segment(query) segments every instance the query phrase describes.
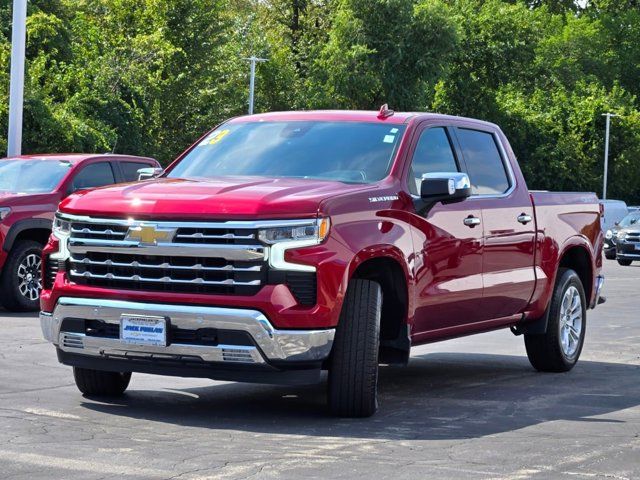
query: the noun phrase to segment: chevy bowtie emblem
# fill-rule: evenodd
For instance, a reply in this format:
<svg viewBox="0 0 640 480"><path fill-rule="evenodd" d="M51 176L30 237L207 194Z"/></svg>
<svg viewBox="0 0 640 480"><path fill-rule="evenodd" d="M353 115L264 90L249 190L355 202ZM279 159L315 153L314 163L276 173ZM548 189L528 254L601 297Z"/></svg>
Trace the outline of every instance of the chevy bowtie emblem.
<svg viewBox="0 0 640 480"><path fill-rule="evenodd" d="M130 227L127 233L126 240L133 241L137 241L142 245L157 245L158 242L163 242L170 243L177 232L175 228L168 228L158 227L154 225L143 225L145 224L134 227Z"/></svg>

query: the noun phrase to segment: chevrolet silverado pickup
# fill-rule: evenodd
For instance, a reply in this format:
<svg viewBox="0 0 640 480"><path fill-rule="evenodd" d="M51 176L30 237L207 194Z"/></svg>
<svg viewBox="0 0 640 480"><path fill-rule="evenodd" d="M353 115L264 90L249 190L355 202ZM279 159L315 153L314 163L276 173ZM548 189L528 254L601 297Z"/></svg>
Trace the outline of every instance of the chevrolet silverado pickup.
<svg viewBox="0 0 640 480"><path fill-rule="evenodd" d="M159 167L155 159L111 154L46 154L42 155L27 155L0 159L0 304L12 311L38 310L41 285L41 252L51 233L52 221L59 203L64 197L77 190L121 182L126 182L137 179L137 169Z"/></svg>
<svg viewBox="0 0 640 480"><path fill-rule="evenodd" d="M133 372L265 383L306 384L320 381L322 370L328 370L328 404L332 413L343 416L371 416L377 409L378 364L407 364L412 346L506 327L523 336L530 363L539 371L564 372L576 365L585 337L587 310L601 303L603 238L598 201L593 193L558 193L529 191L508 140L497 125L477 120L427 113L396 113L383 107L379 112L355 111L282 112L233 118L206 134L155 178L140 183L100 188L71 195L60 204L44 255L40 321L45 338L55 345L59 362L73 367L77 387L86 396L122 395Z"/></svg>

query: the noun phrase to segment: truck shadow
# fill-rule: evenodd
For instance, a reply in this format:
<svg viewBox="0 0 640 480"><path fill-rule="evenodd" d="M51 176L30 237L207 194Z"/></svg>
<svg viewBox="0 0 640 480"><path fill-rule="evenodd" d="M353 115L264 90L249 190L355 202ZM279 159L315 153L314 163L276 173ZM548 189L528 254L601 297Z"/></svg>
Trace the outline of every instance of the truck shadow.
<svg viewBox="0 0 640 480"><path fill-rule="evenodd" d="M102 403L86 400L83 404L87 409L108 414L201 428L239 430L260 433L388 439L452 439L475 438L557 420L616 423L619 419L593 418L640 405L640 365L581 361L572 372L561 374L541 374L532 370L526 358L513 356L451 353L438 353L413 357L408 367L382 367L380 379L380 411L371 419L340 419L329 416L324 403L326 383L308 387L282 387L228 383L207 387L158 391L132 390L115 403Z"/></svg>
<svg viewBox="0 0 640 480"><path fill-rule="evenodd" d="M38 321L38 312L11 312L7 310L0 306L0 316L4 317L5 319L10 318L8 319L19 318L27 318L31 317Z"/></svg>

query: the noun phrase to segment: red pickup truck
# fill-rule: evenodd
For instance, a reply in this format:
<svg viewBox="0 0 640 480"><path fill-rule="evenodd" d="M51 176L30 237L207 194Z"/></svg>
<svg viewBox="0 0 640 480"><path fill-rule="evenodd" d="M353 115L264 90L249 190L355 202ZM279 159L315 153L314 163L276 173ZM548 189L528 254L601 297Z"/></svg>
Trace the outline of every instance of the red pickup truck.
<svg viewBox="0 0 640 480"><path fill-rule="evenodd" d="M377 409L378 364L407 364L411 346L501 328L523 335L531 364L540 371L567 371L576 364L583 345L587 310L602 301L600 208L595 194L530 192L507 140L496 124L436 114L396 113L383 108L380 112L331 111L270 113L231 119L204 136L154 180L78 193L62 201L44 257L44 282L40 318L44 337L56 346L59 361L74 368L75 383L85 395L119 395L126 390L132 372L269 383L308 383L320 381L322 369L328 370L328 403L334 415L369 416Z"/></svg>
<svg viewBox="0 0 640 480"><path fill-rule="evenodd" d="M128 181L137 179L137 170L143 168L150 169L160 167L155 159L123 155L69 154L48 154L44 155L28 155L0 159L0 303L7 309L17 311L38 310L41 281L41 251L50 235L54 214L61 200L76 190Z"/></svg>

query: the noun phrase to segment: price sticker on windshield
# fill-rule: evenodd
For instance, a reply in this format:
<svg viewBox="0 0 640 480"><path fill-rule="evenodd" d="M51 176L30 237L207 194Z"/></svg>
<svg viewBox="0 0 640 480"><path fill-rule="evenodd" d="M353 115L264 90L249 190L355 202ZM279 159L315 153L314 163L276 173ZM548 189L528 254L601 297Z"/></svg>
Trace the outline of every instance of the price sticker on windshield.
<svg viewBox="0 0 640 480"><path fill-rule="evenodd" d="M216 131L211 134L204 139L198 146L202 146L213 145L217 143L230 133L230 129L223 129L225 130Z"/></svg>

